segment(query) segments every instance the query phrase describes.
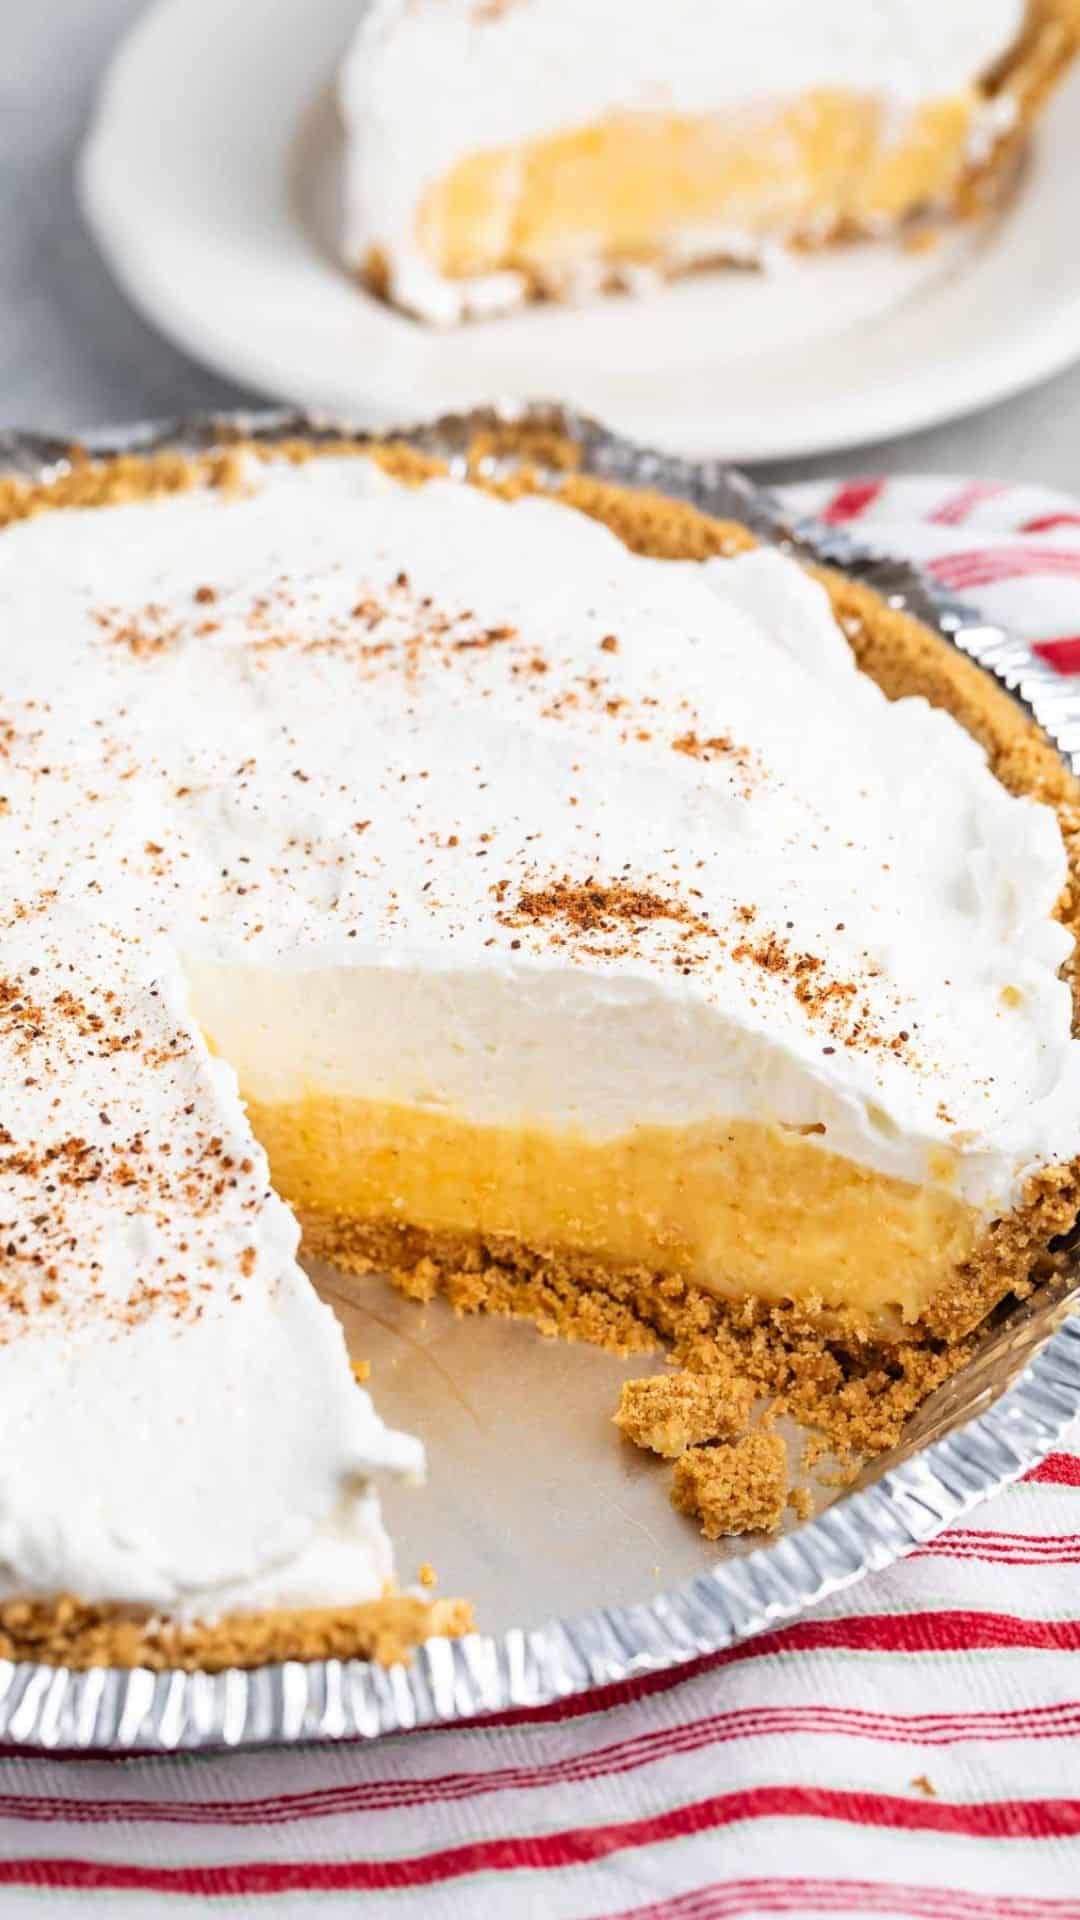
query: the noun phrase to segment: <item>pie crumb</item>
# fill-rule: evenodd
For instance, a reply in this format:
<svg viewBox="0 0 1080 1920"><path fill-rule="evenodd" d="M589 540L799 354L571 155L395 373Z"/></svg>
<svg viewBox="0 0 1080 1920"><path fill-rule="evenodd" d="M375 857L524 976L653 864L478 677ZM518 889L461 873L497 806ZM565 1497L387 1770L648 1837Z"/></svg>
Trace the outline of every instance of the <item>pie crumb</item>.
<svg viewBox="0 0 1080 1920"><path fill-rule="evenodd" d="M368 1360L360 1359L352 1359L350 1363L353 1376L357 1383L363 1384L370 1378L371 1370L371 1364Z"/></svg>
<svg viewBox="0 0 1080 1920"><path fill-rule="evenodd" d="M785 1444L778 1434L755 1431L729 1445L691 1448L676 1461L671 1498L676 1509L700 1520L702 1533L709 1539L755 1531L775 1532L780 1524L788 1494L788 1470Z"/></svg>
<svg viewBox="0 0 1080 1920"><path fill-rule="evenodd" d="M910 1783L911 1787L929 1798L937 1797L937 1790L926 1774L922 1774L913 1778Z"/></svg>
<svg viewBox="0 0 1080 1920"><path fill-rule="evenodd" d="M788 1495L787 1503L801 1522L811 1518L813 1511L813 1496L811 1490L805 1486L792 1488Z"/></svg>
<svg viewBox="0 0 1080 1920"><path fill-rule="evenodd" d="M420 1585L427 1589L433 1588L437 1583L437 1574L430 1562L425 1562L420 1565L418 1572L418 1578Z"/></svg>
<svg viewBox="0 0 1080 1920"><path fill-rule="evenodd" d="M746 1428L755 1391L751 1382L733 1373L701 1374L683 1370L629 1381L623 1385L614 1421L624 1435L637 1446L672 1460L700 1442L732 1439Z"/></svg>

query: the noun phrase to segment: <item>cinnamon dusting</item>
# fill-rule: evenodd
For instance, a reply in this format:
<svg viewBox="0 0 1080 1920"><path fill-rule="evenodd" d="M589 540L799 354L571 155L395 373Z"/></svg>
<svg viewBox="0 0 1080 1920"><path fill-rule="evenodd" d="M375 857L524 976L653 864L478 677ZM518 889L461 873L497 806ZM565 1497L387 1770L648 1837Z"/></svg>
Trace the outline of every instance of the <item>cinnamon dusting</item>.
<svg viewBox="0 0 1080 1920"><path fill-rule="evenodd" d="M619 882L605 884L590 880L578 883L564 878L542 888L521 888L512 911L497 916L504 925L518 925L525 923L542 926L552 922L573 932L608 933L629 929L633 932L652 921L665 920L702 929L707 923L677 900L643 888Z"/></svg>

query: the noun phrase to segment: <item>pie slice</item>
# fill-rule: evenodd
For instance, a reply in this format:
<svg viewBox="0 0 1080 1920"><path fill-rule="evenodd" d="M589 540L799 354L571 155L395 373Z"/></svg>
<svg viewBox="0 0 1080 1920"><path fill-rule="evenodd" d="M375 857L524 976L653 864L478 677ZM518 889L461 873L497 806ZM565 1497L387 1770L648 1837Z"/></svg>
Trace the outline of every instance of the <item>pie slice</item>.
<svg viewBox="0 0 1080 1920"><path fill-rule="evenodd" d="M662 11L617 0L390 0L366 11L342 70L340 89L347 138L345 259L371 286L424 319L443 324L512 307L529 297L574 297L610 285L636 286L707 262L758 262L778 247L894 232L915 213L960 214L1001 194L1038 109L1080 44L1078 0L901 0L886 6L859 0L672 0Z"/></svg>
<svg viewBox="0 0 1080 1920"><path fill-rule="evenodd" d="M783 1344L791 1385L863 1409L871 1438L965 1355L964 1337L1075 1219L1080 1191L1080 1051L1071 1029L1078 788L1048 743L1006 695L935 636L840 580L821 581L690 508L569 475L555 500L522 473L502 491L450 481L409 449L344 446L77 465L47 488L0 491L0 610L5 649L0 853L5 881L0 1027L0 1569L0 1649L59 1659L223 1665L296 1653L389 1651L463 1616L386 1590L392 1564L371 1481L380 1470L417 1471L419 1447L383 1428L352 1373L339 1329L296 1265L297 1232L348 1270L386 1269L407 1292L518 1312L622 1346L664 1337L690 1374L727 1367L740 1337L739 1385L697 1393L696 1441L768 1381L769 1341Z"/></svg>
<svg viewBox="0 0 1080 1920"><path fill-rule="evenodd" d="M0 1369L6 1462L0 1510L0 1636L34 1655L38 1638L65 1664L244 1664L284 1652L351 1650L397 1657L434 1625L463 1624L460 1612L391 1593L392 1555L372 1481L383 1472L420 1476L425 1458L417 1440L385 1429L350 1366L341 1330L298 1266L296 1222L271 1190L264 1153L253 1139L229 1068L212 1060L193 1024L173 948L153 936L136 900L125 901L112 876L100 892L88 882L89 914L73 890L45 888L20 901L4 932L0 991L2 1260ZM34 747L16 725L6 733L13 840L30 824L19 803ZM123 832L104 793L94 810L104 873ZM94 776L92 751L85 759L68 735L65 777ZM60 746L62 693L51 707L51 741ZM69 1595L58 1614L32 1598ZM97 770L110 778L108 746Z"/></svg>

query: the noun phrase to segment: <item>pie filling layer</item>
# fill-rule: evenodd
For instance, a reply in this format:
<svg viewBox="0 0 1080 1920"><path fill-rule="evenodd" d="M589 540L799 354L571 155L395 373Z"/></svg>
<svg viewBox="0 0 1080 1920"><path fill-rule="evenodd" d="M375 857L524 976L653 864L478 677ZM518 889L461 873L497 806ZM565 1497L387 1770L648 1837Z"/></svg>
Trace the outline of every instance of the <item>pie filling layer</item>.
<svg viewBox="0 0 1080 1920"><path fill-rule="evenodd" d="M976 1210L942 1188L922 1187L857 1166L793 1131L739 1120L679 1128L642 1127L608 1142L535 1128L482 1127L448 1115L314 1093L300 1101L268 1105L250 1100L248 1114L267 1153L277 1190L302 1214L317 1214L355 1228L401 1223L435 1235L514 1241L533 1252L681 1276L717 1296L852 1307L877 1331L891 1330L899 1317L911 1323L971 1255L981 1228Z"/></svg>
<svg viewBox="0 0 1080 1920"><path fill-rule="evenodd" d="M787 105L743 109L723 117L623 113L586 127L514 146L469 154L425 193L417 216L416 247L427 263L451 280L511 270L554 289L584 264L655 266L671 259L753 255L764 243L819 238L836 231L878 229L948 196L968 161L972 134L986 100L973 92L918 107L898 134L894 114L882 101L820 88Z"/></svg>

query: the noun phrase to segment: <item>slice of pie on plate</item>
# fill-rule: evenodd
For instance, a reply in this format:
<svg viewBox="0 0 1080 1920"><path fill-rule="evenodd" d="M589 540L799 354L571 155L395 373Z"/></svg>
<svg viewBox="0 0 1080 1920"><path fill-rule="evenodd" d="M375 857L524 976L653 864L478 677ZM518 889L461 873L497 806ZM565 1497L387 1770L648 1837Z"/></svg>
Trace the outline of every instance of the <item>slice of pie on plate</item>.
<svg viewBox="0 0 1080 1920"><path fill-rule="evenodd" d="M759 262L777 248L898 232L914 214L961 215L1001 197L1041 106L1080 45L1078 0L674 0L662 8L620 0L377 0L365 8L339 80L346 144L344 256L370 286L424 319L442 324L510 308L531 297L575 297L613 284L633 288L707 262Z"/></svg>
<svg viewBox="0 0 1080 1920"><path fill-rule="evenodd" d="M937 637L843 580L815 583L792 561L681 505L569 475L558 499L449 481L408 448L341 446L78 464L50 486L0 490L0 606L5 644L0 825L5 904L0 975L0 1568L0 1650L65 1661L221 1665L309 1653L382 1653L463 1623L463 1612L394 1592L372 1476L420 1469L419 1446L385 1430L352 1373L340 1331L296 1265L297 1229L344 1268L389 1271L406 1292L517 1312L624 1347L666 1339L690 1381L682 1407L635 1398L637 1436L669 1453L735 1431L755 1393L779 1391L809 1418L842 1405L860 1446L883 1442L924 1392L963 1358L970 1329L1031 1271L1078 1211L1080 1071L1070 992L1078 790L1049 744L1005 694ZM779 1510L773 1446L769 1501L732 1500L729 1467L690 1461L678 1497L706 1490L708 1515Z"/></svg>

